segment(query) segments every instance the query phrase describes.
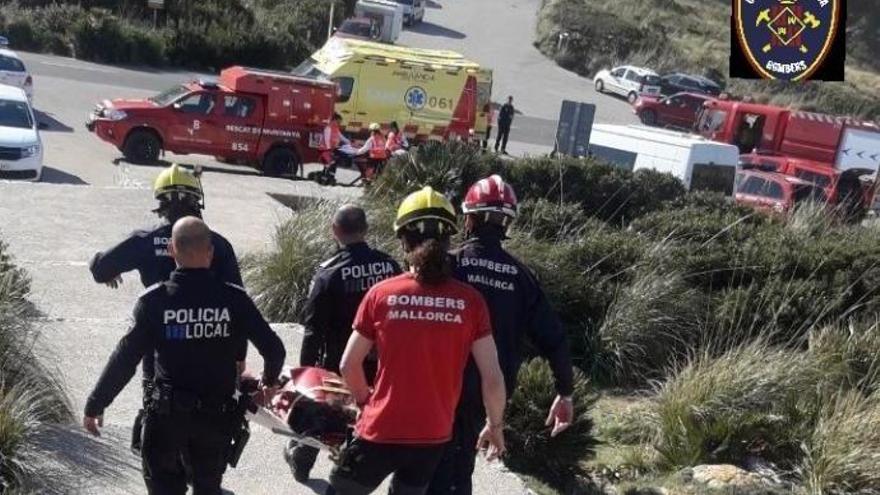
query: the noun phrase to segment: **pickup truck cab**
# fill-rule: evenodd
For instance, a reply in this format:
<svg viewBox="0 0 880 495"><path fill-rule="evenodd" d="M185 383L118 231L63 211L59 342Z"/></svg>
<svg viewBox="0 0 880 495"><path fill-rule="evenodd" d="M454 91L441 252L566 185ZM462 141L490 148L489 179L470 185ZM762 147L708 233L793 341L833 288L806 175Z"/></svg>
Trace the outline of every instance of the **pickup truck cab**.
<svg viewBox="0 0 880 495"><path fill-rule="evenodd" d="M784 214L790 212L799 204L811 201L823 204L832 204L831 198L827 197L824 189L814 184L799 178L774 172L767 172L746 169L738 173L736 178L735 195L735 202L742 205L749 206L758 210L778 214Z"/></svg>
<svg viewBox="0 0 880 495"><path fill-rule="evenodd" d="M281 73L235 66L223 70L218 81L193 81L176 86L150 98L105 100L89 116L86 127L103 140L116 146L127 160L134 163L149 163L157 161L162 150L179 154L202 154L216 157L224 161L249 164L269 175L277 176L297 173L303 163L318 161L323 129L332 116L337 90L335 83Z"/></svg>

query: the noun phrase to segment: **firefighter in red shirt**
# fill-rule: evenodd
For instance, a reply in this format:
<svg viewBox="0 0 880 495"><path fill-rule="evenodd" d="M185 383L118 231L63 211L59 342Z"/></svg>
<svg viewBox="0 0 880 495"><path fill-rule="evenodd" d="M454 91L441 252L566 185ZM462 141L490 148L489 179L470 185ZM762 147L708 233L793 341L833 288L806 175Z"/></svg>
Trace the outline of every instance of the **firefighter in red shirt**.
<svg viewBox="0 0 880 495"><path fill-rule="evenodd" d="M351 159L351 142L342 132L340 126L342 118L340 114L334 113L333 117L324 129L320 158L325 167L321 174L327 183L335 183L335 174L338 163L342 163L344 166L350 165Z"/></svg>
<svg viewBox="0 0 880 495"><path fill-rule="evenodd" d="M392 473L391 494L424 494L451 434L455 410L461 391L463 373L468 357L472 355L480 373L484 403L489 418L474 448L485 449L490 460L504 453L503 418L505 397L504 380L499 365L487 307L478 291L454 279L447 252L450 236L456 232L455 210L447 199L427 186L407 197L399 207L395 227L411 271L376 284L366 295L359 308L341 364L341 373L361 408L354 439L344 448L329 480L338 495L365 495L373 491ZM374 389L368 388L362 362L375 347L379 363Z"/></svg>

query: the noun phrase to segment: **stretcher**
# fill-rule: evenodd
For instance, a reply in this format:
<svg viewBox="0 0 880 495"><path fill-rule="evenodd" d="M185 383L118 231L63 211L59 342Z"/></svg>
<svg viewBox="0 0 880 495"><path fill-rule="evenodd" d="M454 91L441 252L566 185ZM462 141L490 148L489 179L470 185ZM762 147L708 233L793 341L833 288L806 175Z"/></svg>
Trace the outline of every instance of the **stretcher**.
<svg viewBox="0 0 880 495"><path fill-rule="evenodd" d="M246 414L248 420L272 432L295 440L301 444L328 451L335 456L350 434L357 416L357 410L352 394L345 386L340 376L332 372L317 367L285 367L281 375L279 391L267 403L258 388L258 380L250 373L243 374L240 387L242 393L250 396L251 402Z"/></svg>

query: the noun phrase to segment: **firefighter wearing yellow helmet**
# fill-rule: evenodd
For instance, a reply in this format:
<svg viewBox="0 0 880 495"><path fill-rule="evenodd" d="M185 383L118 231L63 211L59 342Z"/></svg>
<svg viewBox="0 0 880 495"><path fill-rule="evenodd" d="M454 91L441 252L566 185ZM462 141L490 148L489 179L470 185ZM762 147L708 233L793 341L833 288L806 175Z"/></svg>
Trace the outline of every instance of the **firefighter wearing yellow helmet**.
<svg viewBox="0 0 880 495"><path fill-rule="evenodd" d="M106 250L96 253L90 263L90 271L95 281L116 289L122 282L121 274L131 271L137 271L144 288L167 280L176 266L168 251L173 224L179 219L188 216L200 217L204 205L203 192L199 178L188 170L175 163L158 174L153 185L153 194L159 205L153 210L162 219L159 224L149 228L136 230L122 242ZM242 279L234 249L224 237L213 231L212 240L214 251L211 270L220 280L242 286ZM143 382L146 400L152 385L154 366L152 354L145 356L143 364ZM140 447L140 422L142 411L138 415L133 431L132 448L136 450ZM240 351L240 361L244 361L246 347Z"/></svg>
<svg viewBox="0 0 880 495"><path fill-rule="evenodd" d="M340 367L341 372L361 410L355 429L355 439L346 445L329 480L337 493L371 493L388 474L393 474L391 485L394 492L424 493L451 437L455 409L461 393L464 368L471 355L479 371L488 420L476 443L491 459L504 453L503 421L505 398L504 379L499 365L486 303L477 290L453 278L448 251L450 237L457 231L455 209L445 197L427 186L407 197L400 205L393 227L402 244L411 271L373 285L360 304ZM364 372L364 360L374 350L378 356L378 370L373 388L369 388Z"/></svg>
<svg viewBox="0 0 880 495"><path fill-rule="evenodd" d="M376 174L380 173L389 155L386 145L386 137L383 132L380 124L374 122L369 125L370 136L356 153L358 156L367 155L369 160L369 168L366 173L362 172L367 180L372 179Z"/></svg>

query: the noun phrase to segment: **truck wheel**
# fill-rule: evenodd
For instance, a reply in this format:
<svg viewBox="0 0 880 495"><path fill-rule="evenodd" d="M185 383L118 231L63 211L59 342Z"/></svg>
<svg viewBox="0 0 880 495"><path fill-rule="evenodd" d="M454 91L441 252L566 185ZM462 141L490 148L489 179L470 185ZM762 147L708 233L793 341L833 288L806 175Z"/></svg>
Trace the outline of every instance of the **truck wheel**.
<svg viewBox="0 0 880 495"><path fill-rule="evenodd" d="M651 126L656 125L657 121L657 117L656 113L652 110L646 110L641 112L639 116L641 121L646 125Z"/></svg>
<svg viewBox="0 0 880 495"><path fill-rule="evenodd" d="M299 158L296 153L286 148L276 148L267 153L263 161L263 173L269 176L278 177L288 175L294 175L298 170L300 165Z"/></svg>
<svg viewBox="0 0 880 495"><path fill-rule="evenodd" d="M638 99L639 97L637 93L633 91L628 94L627 99L630 104L634 104Z"/></svg>
<svg viewBox="0 0 880 495"><path fill-rule="evenodd" d="M161 142L154 132L147 130L134 130L127 138L123 147L123 154L126 160L132 163L141 164L149 164L157 161L161 150Z"/></svg>
<svg viewBox="0 0 880 495"><path fill-rule="evenodd" d="M602 80L600 79L595 82L595 88L598 93L603 93L604 91L604 84Z"/></svg>

